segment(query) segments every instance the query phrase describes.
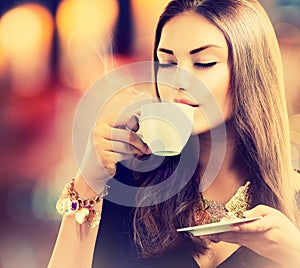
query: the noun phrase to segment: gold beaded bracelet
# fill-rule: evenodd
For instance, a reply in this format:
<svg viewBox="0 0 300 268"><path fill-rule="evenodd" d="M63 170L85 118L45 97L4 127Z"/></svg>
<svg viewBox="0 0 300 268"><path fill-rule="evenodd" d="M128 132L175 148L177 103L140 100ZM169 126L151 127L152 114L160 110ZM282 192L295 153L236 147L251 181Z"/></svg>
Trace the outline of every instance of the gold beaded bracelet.
<svg viewBox="0 0 300 268"><path fill-rule="evenodd" d="M94 209L95 205L101 202L104 197L108 195L109 186L105 185L104 190L98 195L91 199L87 199L80 197L74 189L74 178L71 182L66 184L63 189L62 194L58 201L57 200L56 208L59 214L68 216L75 214L75 219L77 223L81 225L87 222L89 227L94 228L98 226L100 222L101 217L100 212Z"/></svg>

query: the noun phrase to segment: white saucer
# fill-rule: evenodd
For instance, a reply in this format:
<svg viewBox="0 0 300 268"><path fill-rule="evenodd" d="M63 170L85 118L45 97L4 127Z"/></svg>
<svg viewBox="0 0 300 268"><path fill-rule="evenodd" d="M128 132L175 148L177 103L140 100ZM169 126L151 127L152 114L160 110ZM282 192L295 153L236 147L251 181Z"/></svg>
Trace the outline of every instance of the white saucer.
<svg viewBox="0 0 300 268"><path fill-rule="evenodd" d="M241 218L233 220L231 220L227 222L220 222L207 224L196 226L177 229L178 232L183 232L187 231L191 233L195 236L205 235L219 233L231 231L231 226L234 224L239 223L243 223L253 221L262 218L261 216L259 217L245 218Z"/></svg>

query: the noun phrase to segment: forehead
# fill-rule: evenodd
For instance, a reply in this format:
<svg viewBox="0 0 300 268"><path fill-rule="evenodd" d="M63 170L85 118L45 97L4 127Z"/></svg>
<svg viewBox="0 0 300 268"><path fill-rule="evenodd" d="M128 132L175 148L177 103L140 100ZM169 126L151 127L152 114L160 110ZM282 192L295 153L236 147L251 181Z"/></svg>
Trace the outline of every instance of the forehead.
<svg viewBox="0 0 300 268"><path fill-rule="evenodd" d="M219 28L218 28L204 17L200 15L193 12L186 12L176 16L168 21L164 26L162 30L160 42L159 43L159 47L167 48L175 51L184 48L188 49L192 49L210 44L216 45L221 47L227 50L227 45L226 40L223 34Z"/></svg>

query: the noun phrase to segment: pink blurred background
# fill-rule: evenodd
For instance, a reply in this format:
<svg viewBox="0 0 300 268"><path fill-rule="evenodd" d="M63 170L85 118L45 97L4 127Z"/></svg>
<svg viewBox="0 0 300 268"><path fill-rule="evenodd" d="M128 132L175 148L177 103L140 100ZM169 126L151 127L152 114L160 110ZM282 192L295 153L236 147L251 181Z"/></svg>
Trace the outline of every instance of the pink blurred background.
<svg viewBox="0 0 300 268"><path fill-rule="evenodd" d="M0 6L0 174L0 268L25 267L46 267L55 241L60 219L55 210L55 203L60 194L61 186L75 174L76 166L72 149L72 125L75 111L79 101L90 85L98 78L118 66L142 60L150 60L156 20L168 0L81 0L45 1L1 1ZM265 0L261 2L265 7L274 25L280 44L284 65L286 92L291 131L292 156L294 167L300 169L300 4L300 0L273 1Z"/></svg>

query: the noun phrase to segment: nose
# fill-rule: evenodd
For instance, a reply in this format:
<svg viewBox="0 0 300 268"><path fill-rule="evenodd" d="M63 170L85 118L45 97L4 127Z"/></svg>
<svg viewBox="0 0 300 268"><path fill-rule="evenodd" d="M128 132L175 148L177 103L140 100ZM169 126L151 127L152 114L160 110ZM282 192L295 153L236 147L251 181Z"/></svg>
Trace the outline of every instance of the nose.
<svg viewBox="0 0 300 268"><path fill-rule="evenodd" d="M174 88L180 90L190 90L191 86L191 82L190 77L191 75L186 69L178 67L174 76Z"/></svg>

